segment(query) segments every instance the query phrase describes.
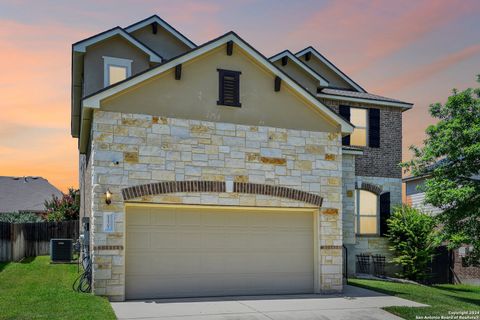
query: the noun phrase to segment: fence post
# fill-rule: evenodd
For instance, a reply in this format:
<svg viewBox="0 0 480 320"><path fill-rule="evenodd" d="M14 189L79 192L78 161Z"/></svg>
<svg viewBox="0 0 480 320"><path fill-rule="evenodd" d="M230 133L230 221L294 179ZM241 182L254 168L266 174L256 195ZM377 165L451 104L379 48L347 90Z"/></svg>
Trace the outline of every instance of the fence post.
<svg viewBox="0 0 480 320"><path fill-rule="evenodd" d="M11 244L10 256L9 260L12 261L13 261L14 257L14 224L12 223L10 223L10 246Z"/></svg>

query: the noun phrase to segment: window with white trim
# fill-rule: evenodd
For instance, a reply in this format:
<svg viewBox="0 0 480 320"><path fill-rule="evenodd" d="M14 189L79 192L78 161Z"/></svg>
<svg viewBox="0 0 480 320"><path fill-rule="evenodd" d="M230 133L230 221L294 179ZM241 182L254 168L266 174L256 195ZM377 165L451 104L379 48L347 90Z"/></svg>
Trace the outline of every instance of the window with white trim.
<svg viewBox="0 0 480 320"><path fill-rule="evenodd" d="M368 128L368 114L367 109L360 108L356 108L350 107L350 121L355 127L350 137L350 145L355 146L367 146Z"/></svg>
<svg viewBox="0 0 480 320"><path fill-rule="evenodd" d="M104 87L106 87L123 80L131 76L131 65L133 60L126 59L120 58L103 56L104 62Z"/></svg>
<svg viewBox="0 0 480 320"><path fill-rule="evenodd" d="M364 190L356 190L355 195L355 226L356 234L363 235L377 235L379 228L379 212L378 207L379 197L374 193Z"/></svg>

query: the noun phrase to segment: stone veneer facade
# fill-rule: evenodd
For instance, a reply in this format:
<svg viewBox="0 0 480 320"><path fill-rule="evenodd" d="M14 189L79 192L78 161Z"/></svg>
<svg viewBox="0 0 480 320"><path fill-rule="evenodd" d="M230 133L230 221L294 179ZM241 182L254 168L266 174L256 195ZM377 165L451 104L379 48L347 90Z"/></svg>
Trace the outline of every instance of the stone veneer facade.
<svg viewBox="0 0 480 320"><path fill-rule="evenodd" d="M201 204L235 206L316 207L316 223L318 237L315 241L317 250L316 287L318 292L338 292L342 290L342 154L340 134L334 133L300 131L258 126L251 126L157 117L145 115L95 111L93 116L90 160L84 172L91 172L91 193L85 193L86 207L91 206L91 235L93 259L93 289L96 294L106 295L112 300L123 300L125 287L125 262L124 258L125 234L125 205L122 195L122 188L165 181L228 181L286 187L322 197L322 204L320 208L311 203L292 198L237 192L187 192L145 195L131 200L153 203ZM115 231L110 233L103 232L103 218L105 213L115 214ZM108 188L113 194L112 203L107 206L104 194Z"/></svg>

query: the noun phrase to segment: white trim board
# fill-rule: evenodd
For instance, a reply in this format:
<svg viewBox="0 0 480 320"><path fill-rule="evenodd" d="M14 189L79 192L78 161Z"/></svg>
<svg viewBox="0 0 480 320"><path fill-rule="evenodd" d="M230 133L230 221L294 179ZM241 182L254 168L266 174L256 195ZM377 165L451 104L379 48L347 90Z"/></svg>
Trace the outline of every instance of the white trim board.
<svg viewBox="0 0 480 320"><path fill-rule="evenodd" d="M176 30L170 25L165 21L156 15L139 22L133 24L125 28L125 32L126 31L130 33L142 28L154 22L158 23L159 25L170 33L182 42L192 49L196 47L197 47L194 43L182 34Z"/></svg>
<svg viewBox="0 0 480 320"><path fill-rule="evenodd" d="M127 78L131 76L131 67L133 60L121 58L105 56L103 56L104 66L104 87L106 87L110 85L110 76L109 67L112 66L118 67L122 67L126 69L126 78Z"/></svg>
<svg viewBox="0 0 480 320"><path fill-rule="evenodd" d="M367 93L367 92L351 79L347 76L339 69L332 63L329 61L317 51L313 48L312 47L308 47L304 49L295 54L298 57L302 56L307 53L309 52L333 71L339 76L353 87L360 92Z"/></svg>
<svg viewBox="0 0 480 320"><path fill-rule="evenodd" d="M337 123L341 125L341 131L348 134L352 133L354 126L322 103L311 94L274 65L240 38L234 32L230 32L224 35L177 58L168 61L161 65L132 78L112 86L104 90L85 98L82 102L84 108L99 109L101 101L118 93L149 79L170 69L175 67L176 65L184 63L194 58L212 50L230 41L232 41L242 49L249 54L263 66L278 77L288 85L302 95L308 101L317 107L321 111Z"/></svg>
<svg viewBox="0 0 480 320"><path fill-rule="evenodd" d="M105 40L114 36L118 35L124 38L135 46L149 55L150 61L160 63L162 62L162 58L156 53L152 50L147 47L132 36L119 27L116 27L112 29L89 38L73 44L73 51L78 52L85 53L88 47L94 44Z"/></svg>
<svg viewBox="0 0 480 320"><path fill-rule="evenodd" d="M306 65L300 60L292 53L288 50L279 53L275 55L268 59L272 62L275 62L281 59L286 56L287 57L315 79L319 81L319 85L323 87L328 87L329 83L328 81L316 72Z"/></svg>

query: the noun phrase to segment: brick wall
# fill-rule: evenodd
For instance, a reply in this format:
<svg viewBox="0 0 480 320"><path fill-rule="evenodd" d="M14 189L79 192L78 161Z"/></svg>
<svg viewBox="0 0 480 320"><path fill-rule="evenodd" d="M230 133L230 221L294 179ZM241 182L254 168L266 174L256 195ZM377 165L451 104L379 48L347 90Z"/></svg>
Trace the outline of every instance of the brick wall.
<svg viewBox="0 0 480 320"><path fill-rule="evenodd" d="M400 108L383 106L372 104L357 103L353 102L325 99L319 99L324 103L332 108L338 113L339 111L339 105L345 105L353 107L375 108L380 109L380 148L361 147L364 152L364 156L357 156L355 163L355 172L357 176L370 176L396 178L401 178L401 169L398 165L402 160L402 113Z"/></svg>

